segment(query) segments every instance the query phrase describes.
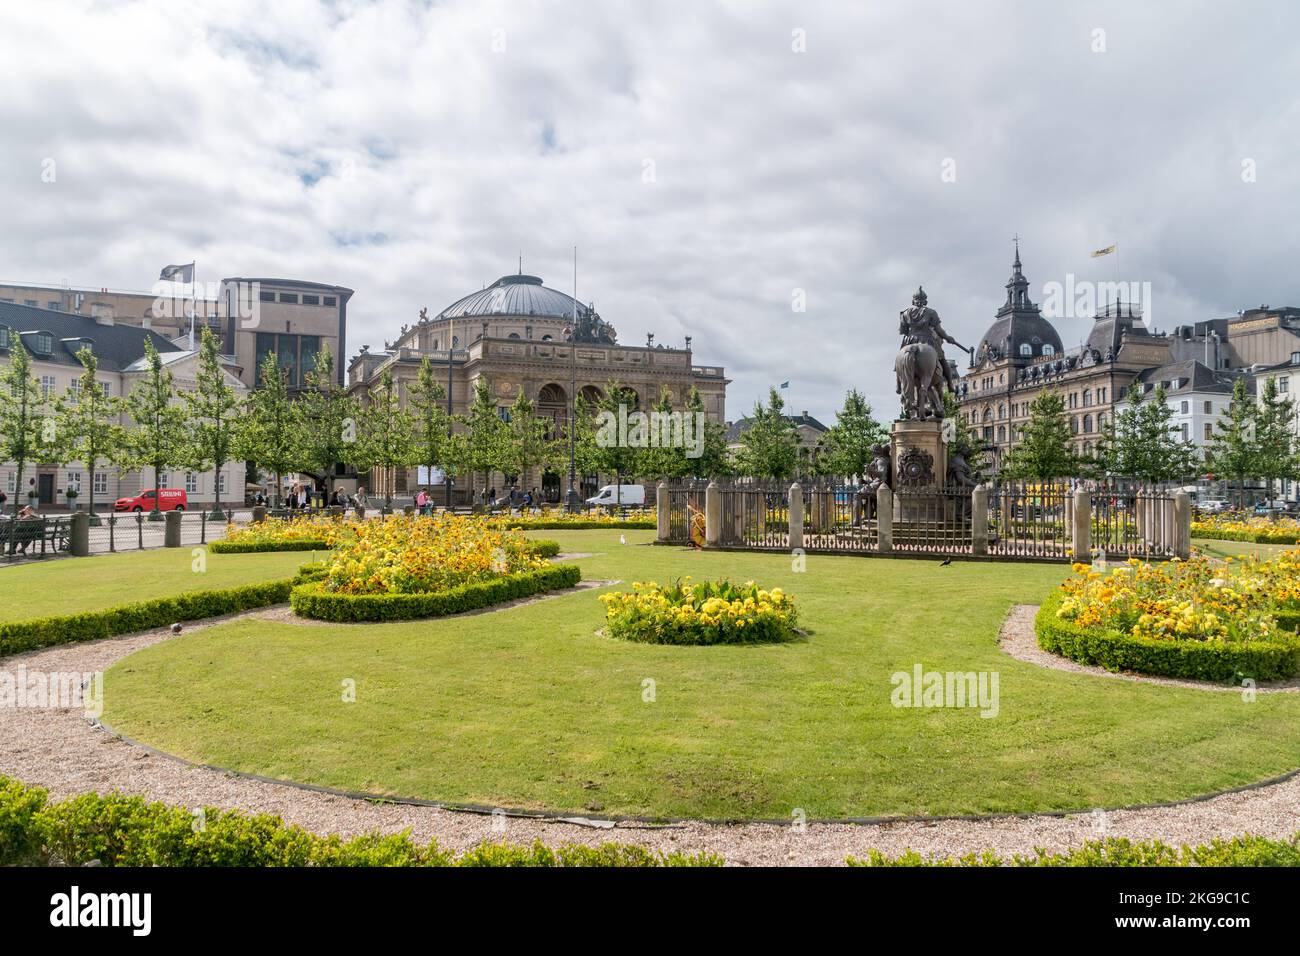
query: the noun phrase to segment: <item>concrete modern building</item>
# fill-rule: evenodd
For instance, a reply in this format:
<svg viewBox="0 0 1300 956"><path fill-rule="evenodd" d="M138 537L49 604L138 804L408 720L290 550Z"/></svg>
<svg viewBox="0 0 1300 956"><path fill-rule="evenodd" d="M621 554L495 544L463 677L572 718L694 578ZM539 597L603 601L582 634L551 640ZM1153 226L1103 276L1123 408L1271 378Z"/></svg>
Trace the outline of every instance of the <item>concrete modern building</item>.
<svg viewBox="0 0 1300 956"><path fill-rule="evenodd" d="M125 396L144 375L145 342L150 340L173 375L178 394L196 387L197 352L180 348L156 331L133 324L102 321L84 314L0 302L0 364L7 364L15 348L26 348L45 399L65 394L84 371L75 353L87 345L98 359L98 378L110 397ZM0 485L13 500L15 494L25 499L31 491L36 491L36 503L42 510L68 507L67 489L78 489L78 503L84 506L93 487L97 510L108 510L117 497L133 496L156 485L152 469L120 473L109 463L100 462L92 474L84 463L27 462L20 489L14 462L0 462ZM161 486L185 488L192 506L214 501L216 484L220 481L223 502L243 502L245 463L229 462L218 476L213 471L195 472L178 469L162 476ZM230 384L242 398L249 390L228 368Z"/></svg>
<svg viewBox="0 0 1300 956"><path fill-rule="evenodd" d="M121 324L151 330L182 348L188 347L193 311L195 333L205 324L221 337L223 352L230 357L230 367L247 387L255 388L258 364L268 352L274 351L293 388L300 387L323 347L328 347L335 357L336 381L344 383L347 306L354 291L340 286L290 279L233 277L222 279L215 289L215 298L205 298L202 284L194 306L184 299L166 294L34 284L0 284L0 304L16 304L90 318L99 325Z"/></svg>
<svg viewBox="0 0 1300 956"><path fill-rule="evenodd" d="M698 390L710 420L724 422L727 380L722 367L695 364L690 337L681 348L654 344L650 334L643 346L619 343L614 328L593 309L563 292L545 286L539 277L522 274L504 276L485 288L466 295L431 317L422 309L418 322L403 325L381 354L364 348L348 362L348 391L364 399L386 370L392 372L402 404L425 356L437 365L443 382L450 380L451 414L464 414L480 381L486 380L504 418L520 390L534 403L537 415L555 421L555 434L564 434L574 395L592 401L604 395L611 382L631 390L639 407L650 408L666 390L676 408L683 408L693 388ZM560 502L567 490L567 462L518 477L520 489L536 488L544 502ZM370 475L370 493L411 494L422 476L414 468ZM481 474L459 483L452 499L457 505L484 491ZM599 475L580 476L579 492L588 497L602 481ZM506 488L506 476L494 473L486 481L500 493Z"/></svg>

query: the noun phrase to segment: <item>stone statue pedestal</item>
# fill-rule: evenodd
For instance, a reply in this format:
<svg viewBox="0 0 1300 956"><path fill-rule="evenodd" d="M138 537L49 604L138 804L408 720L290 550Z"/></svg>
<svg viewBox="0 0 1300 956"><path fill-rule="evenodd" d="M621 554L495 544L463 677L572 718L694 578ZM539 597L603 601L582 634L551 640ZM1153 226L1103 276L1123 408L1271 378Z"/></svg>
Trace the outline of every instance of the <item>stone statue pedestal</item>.
<svg viewBox="0 0 1300 956"><path fill-rule="evenodd" d="M947 484L948 447L942 436L942 422L935 420L903 420L894 422L891 431L891 459L893 474L895 536L925 535L926 529L939 525L950 525L956 518L956 501L952 495L942 493Z"/></svg>

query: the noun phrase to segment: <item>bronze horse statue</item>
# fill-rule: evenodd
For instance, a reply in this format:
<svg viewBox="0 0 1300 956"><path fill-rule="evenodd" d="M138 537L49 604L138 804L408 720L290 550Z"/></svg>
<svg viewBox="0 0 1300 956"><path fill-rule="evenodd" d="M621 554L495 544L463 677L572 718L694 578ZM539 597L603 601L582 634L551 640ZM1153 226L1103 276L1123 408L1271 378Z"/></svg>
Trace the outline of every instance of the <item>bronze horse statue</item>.
<svg viewBox="0 0 1300 956"><path fill-rule="evenodd" d="M895 363L896 381L896 391L900 394L905 417L909 419L923 419L942 418L944 409L941 387L945 379L939 366L940 356L934 347L923 342L913 342L902 346L897 354Z"/></svg>

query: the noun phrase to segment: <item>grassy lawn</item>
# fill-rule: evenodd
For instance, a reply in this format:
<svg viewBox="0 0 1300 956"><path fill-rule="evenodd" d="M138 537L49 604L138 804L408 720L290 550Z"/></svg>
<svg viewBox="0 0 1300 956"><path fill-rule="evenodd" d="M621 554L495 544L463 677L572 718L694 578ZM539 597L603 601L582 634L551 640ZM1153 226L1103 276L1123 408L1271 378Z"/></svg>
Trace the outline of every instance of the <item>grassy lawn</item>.
<svg viewBox="0 0 1300 956"><path fill-rule="evenodd" d="M61 558L0 568L0 590L7 596L0 604L0 622L75 613L198 590L211 590L256 582L290 577L300 565L314 558L309 552L238 555L205 554L206 571L196 572L191 547L156 549L82 558Z"/></svg>
<svg viewBox="0 0 1300 956"><path fill-rule="evenodd" d="M1247 555L1265 559L1273 557L1285 551L1297 550L1298 545L1271 544L1194 538L1192 545L1211 558L1235 557Z"/></svg>
<svg viewBox="0 0 1300 956"><path fill-rule="evenodd" d="M1011 603L1034 603L1067 572L1063 566L995 564L810 556L802 574L782 555L707 554L647 545L653 533L606 531L536 533L593 557L580 559L586 579L751 578L789 590L798 600L807 640L778 646L700 648L634 645L598 637L604 615L594 590L462 618L383 625L299 625L247 620L179 637L126 657L106 677L106 720L124 733L188 758L271 776L375 792L495 805L659 816L786 819L799 807L811 818L1085 808L1177 799L1255 781L1300 767L1300 695L1266 694L1247 704L1237 694L1177 689L1058 672L1018 662L996 649L996 633ZM976 709L892 707L890 675L918 664L937 671L997 671L1000 682L999 714L985 720ZM356 702L342 702L343 682L356 681ZM642 700L646 679L654 681L654 702Z"/></svg>

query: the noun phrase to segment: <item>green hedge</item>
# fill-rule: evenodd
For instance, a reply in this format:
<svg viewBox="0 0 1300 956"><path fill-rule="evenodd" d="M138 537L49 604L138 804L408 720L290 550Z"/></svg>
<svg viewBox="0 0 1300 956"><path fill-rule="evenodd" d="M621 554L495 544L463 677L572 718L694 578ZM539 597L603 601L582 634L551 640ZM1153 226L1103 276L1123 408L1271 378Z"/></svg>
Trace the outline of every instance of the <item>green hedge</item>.
<svg viewBox="0 0 1300 956"><path fill-rule="evenodd" d="M581 571L576 565L556 565L546 568L464 585L433 593L361 595L324 593L316 582L304 584L293 589L290 599L294 612L302 616L336 622L381 622L441 616L482 608L546 591L574 587L580 580Z"/></svg>
<svg viewBox="0 0 1300 956"><path fill-rule="evenodd" d="M327 551L333 550L328 543L322 540L264 541L230 541L219 539L209 543L208 547L211 552L221 554L236 554L274 552Z"/></svg>
<svg viewBox="0 0 1300 956"><path fill-rule="evenodd" d="M412 840L408 832L392 835L372 833L345 840L337 835L319 836L272 816L206 808L198 813L115 793L106 796L90 793L55 803L48 802L46 792L0 776L0 865L83 865L97 860L102 866L275 866L361 867L378 866L571 867L722 866L722 859L712 854L657 853L637 846L608 843L595 847L567 845L553 850L536 841L531 847L485 843L458 856L433 841L423 845Z"/></svg>
<svg viewBox="0 0 1300 956"><path fill-rule="evenodd" d="M1056 615L1064 597L1060 591L1054 591L1043 603L1035 619L1037 642L1041 648L1085 664L1098 665L1110 670L1225 683L1236 683L1245 677L1261 680L1285 679L1300 673L1300 640L1289 636L1278 642L1255 642L1244 644L1183 640L1159 640L1135 637L1118 631L1083 628Z"/></svg>
<svg viewBox="0 0 1300 956"><path fill-rule="evenodd" d="M555 557L560 553L560 545L557 541L543 539L529 540L527 546L527 550L537 557L547 559Z"/></svg>
<svg viewBox="0 0 1300 956"><path fill-rule="evenodd" d="M1122 838L1110 838L1103 841L1091 841L1063 852L1049 852L1038 848L1033 855L1015 855L1005 859L990 851L958 857L927 857L910 850L892 858L873 848L864 858L850 857L845 860L850 867L927 867L931 866L982 867L1012 866L1021 867L1221 867L1300 866L1300 832L1288 839L1276 840L1247 834L1230 840L1216 839L1205 845L1172 847L1158 840L1135 842Z"/></svg>
<svg viewBox="0 0 1300 956"><path fill-rule="evenodd" d="M1193 527L1191 534L1193 538L1208 540L1219 540L1252 543L1287 545L1292 545L1300 543L1300 536L1290 533L1271 532L1266 530L1260 531L1240 531L1218 530L1211 531L1199 530Z"/></svg>
<svg viewBox="0 0 1300 956"><path fill-rule="evenodd" d="M61 644L93 640L143 631L177 622L197 620L282 603L288 600L293 587L313 579L314 570L305 570L292 578L215 590L190 592L101 610L19 621L0 623L0 656Z"/></svg>

